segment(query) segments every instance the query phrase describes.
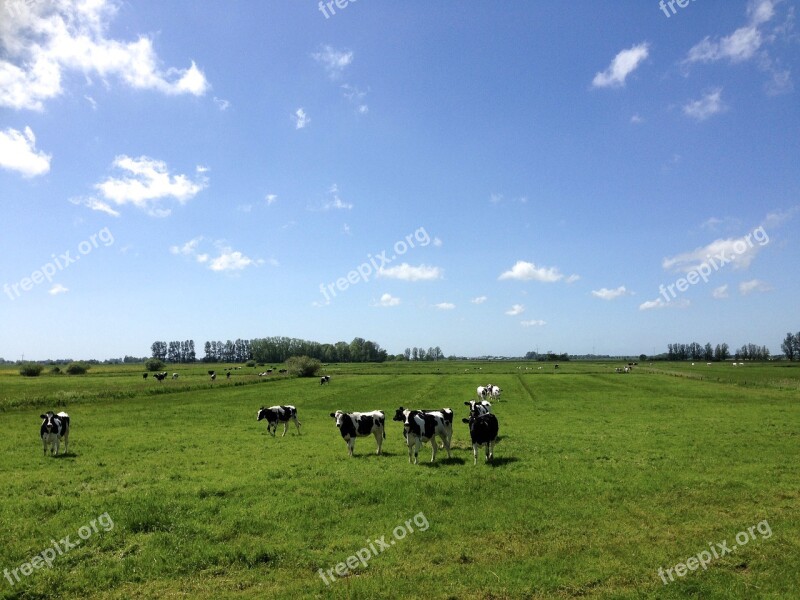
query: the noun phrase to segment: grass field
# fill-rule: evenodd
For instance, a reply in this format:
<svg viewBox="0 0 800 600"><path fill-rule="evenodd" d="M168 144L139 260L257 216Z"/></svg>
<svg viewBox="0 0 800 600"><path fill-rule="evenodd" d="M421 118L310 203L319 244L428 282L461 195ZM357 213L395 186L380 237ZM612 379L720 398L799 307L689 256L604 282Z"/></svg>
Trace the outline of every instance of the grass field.
<svg viewBox="0 0 800 600"><path fill-rule="evenodd" d="M615 363L563 363L558 371L534 363L447 362L328 366L332 384L321 387L317 379L258 379L246 368L210 384L205 365L169 368L181 374L177 381L141 380L142 367L93 367L87 376L20 377L15 370L0 370L0 483L0 567L10 574L0 579L1 598L574 598L795 598L800 587L800 366L644 363L628 375L614 374ZM384 410L389 418L399 406L427 408L449 406L457 412L451 460L442 451L430 465L430 445L423 447L420 466L409 464L400 424L389 421L383 456L376 456L374 438L359 438L353 460L328 414L334 410ZM474 396L476 386L489 382L503 388L502 400L492 407L501 424L494 464L473 466L463 403ZM72 420L68 455L43 458L38 416L46 410L68 410ZM285 437L268 437L264 423L255 422L258 407L289 403L298 407L302 436L291 425ZM67 536L79 543L26 576L20 567ZM705 551L738 547L681 576L675 566ZM373 555L340 578L335 567L364 548ZM325 583L318 570L335 574Z"/></svg>

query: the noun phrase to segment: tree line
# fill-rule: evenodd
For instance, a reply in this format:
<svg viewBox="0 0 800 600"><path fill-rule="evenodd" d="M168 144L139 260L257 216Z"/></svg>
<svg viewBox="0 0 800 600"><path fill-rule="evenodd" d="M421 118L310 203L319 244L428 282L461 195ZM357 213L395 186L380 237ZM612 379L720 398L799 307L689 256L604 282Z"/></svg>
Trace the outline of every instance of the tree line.
<svg viewBox="0 0 800 600"><path fill-rule="evenodd" d="M334 362L385 362L389 354L376 342L357 337L349 343L342 341L332 344L279 336L248 340L240 339L223 341L206 341L204 345L204 356L201 362L212 362L243 363L252 360L258 363L281 363L294 356L307 356L327 363ZM151 345L152 357L168 363L196 362L195 348L193 339L184 342L176 341L172 342L156 341Z"/></svg>
<svg viewBox="0 0 800 600"><path fill-rule="evenodd" d="M426 350L422 347L405 348L402 356L404 360L425 361L437 361L445 358L444 354L439 346L434 347L430 347Z"/></svg>
<svg viewBox="0 0 800 600"><path fill-rule="evenodd" d="M769 360L771 356L770 350L765 346L760 346L751 343L745 344L739 349L732 352L727 343L718 344L713 347L709 342L703 346L695 342L689 344L673 343L668 344L666 359L678 361L683 360L701 360L718 362L727 360L732 357L736 359L760 361Z"/></svg>
<svg viewBox="0 0 800 600"><path fill-rule="evenodd" d="M800 332L793 334L788 332L781 345L782 350L789 361L800 360Z"/></svg>

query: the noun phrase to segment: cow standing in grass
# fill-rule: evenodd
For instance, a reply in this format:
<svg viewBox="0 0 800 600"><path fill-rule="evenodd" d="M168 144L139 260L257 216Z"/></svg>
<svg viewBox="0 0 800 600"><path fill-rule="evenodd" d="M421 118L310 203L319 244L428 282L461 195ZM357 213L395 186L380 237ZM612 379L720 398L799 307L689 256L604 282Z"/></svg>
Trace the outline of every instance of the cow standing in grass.
<svg viewBox="0 0 800 600"><path fill-rule="evenodd" d="M357 412L347 413L338 410L330 415L334 419L342 437L347 444L349 456L352 457L356 438L374 435L377 443L376 455L381 455L382 442L385 438L385 414L381 411L375 411L364 413Z"/></svg>
<svg viewBox="0 0 800 600"><path fill-rule="evenodd" d="M43 420L40 429L40 434L43 444L44 455L47 455L47 450L48 444L50 445L51 455L58 455L60 439L64 439L64 454L67 454L70 420L69 415L63 411L56 414L49 410L46 414L39 415Z"/></svg>
<svg viewBox="0 0 800 600"><path fill-rule="evenodd" d="M478 451L481 446L486 446L486 462L491 462L493 459L493 448L498 436L499 426L496 416L490 412L482 415L471 414L469 418L462 419L463 422L469 425L470 435L473 447L474 463L476 466Z"/></svg>
<svg viewBox="0 0 800 600"><path fill-rule="evenodd" d="M447 417L440 411L425 412L412 410L399 412L404 417L404 431L409 453L409 461L418 465L418 456L422 443L430 441L432 448L432 454L431 463L436 459L437 445L434 438L439 437L442 441L449 458L451 457L450 446L450 441L452 434L452 411L450 411L450 420L448 425ZM395 420L399 419L396 414Z"/></svg>
<svg viewBox="0 0 800 600"><path fill-rule="evenodd" d="M300 424L297 418L297 410L294 406L288 405L283 406L275 406L267 408L261 407L258 412L257 417L257 421L267 419L267 431L274 437L277 430L278 422L283 423L284 427L282 437L286 435L289 421L293 421L297 429L298 435L300 434Z"/></svg>

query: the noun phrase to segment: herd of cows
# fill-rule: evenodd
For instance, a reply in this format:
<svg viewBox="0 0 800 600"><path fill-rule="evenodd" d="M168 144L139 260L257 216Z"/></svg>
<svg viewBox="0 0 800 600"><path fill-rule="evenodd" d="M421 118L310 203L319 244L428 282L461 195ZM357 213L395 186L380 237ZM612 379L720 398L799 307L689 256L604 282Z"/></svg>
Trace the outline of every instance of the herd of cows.
<svg viewBox="0 0 800 600"><path fill-rule="evenodd" d="M398 407L392 420L403 424L403 436L408 447L409 461L417 465L419 452L423 443L431 442L432 450L431 462L435 461L437 450L437 437L450 459L454 414L452 409L414 410ZM498 419L491 411L492 404L487 398L499 400L501 390L497 385L478 386L477 391L478 400L463 402L469 409L469 417L461 420L468 425L473 448L474 464L476 464L480 447L485 447L486 461L491 463L499 429ZM353 457L356 438L373 435L377 443L376 454L380 455L385 434L385 412L378 410L367 412L346 412L337 410L330 413L343 439L347 444L349 456ZM59 455L60 441L64 441L64 453L67 453L70 423L70 416L65 412L56 413L49 411L41 416L40 436L45 456L49 446L51 455ZM282 436L286 435L289 422L293 422L299 435L301 430L296 407L287 405L259 408L256 421L267 420L267 432L274 437L281 422L284 426ZM330 376L323 376L320 385L330 382ZM165 372L154 375L160 380L167 376Z"/></svg>
<svg viewBox="0 0 800 600"><path fill-rule="evenodd" d="M403 436L408 447L409 463L418 464L419 452L423 443L430 442L432 449L431 463L435 461L437 450L437 437L450 459L454 412L449 408L429 410L410 410L400 406L391 420L403 423ZM498 419L491 411L491 403L485 398L499 399L501 391L496 385L477 387L478 400L471 400L464 403L469 409L469 417L461 420L468 425L473 448L474 464L476 464L480 447L485 447L486 461L491 463L499 429ZM348 455L353 457L356 438L374 435L377 445L376 454L380 455L385 434L386 419L384 411L378 410L367 412L346 412L337 410L330 414L348 448ZM282 437L286 434L289 422L293 422L299 435L301 430L296 407L287 405L259 408L256 421L267 420L267 433L276 436L278 424L283 423ZM327 376L321 380L321 384L328 383L331 377Z"/></svg>

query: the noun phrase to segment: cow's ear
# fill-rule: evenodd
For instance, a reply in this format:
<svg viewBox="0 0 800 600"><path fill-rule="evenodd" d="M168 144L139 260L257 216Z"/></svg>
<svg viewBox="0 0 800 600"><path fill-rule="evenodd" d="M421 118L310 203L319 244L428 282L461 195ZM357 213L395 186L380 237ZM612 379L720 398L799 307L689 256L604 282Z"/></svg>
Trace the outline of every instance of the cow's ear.
<svg viewBox="0 0 800 600"><path fill-rule="evenodd" d="M464 423L469 423L470 419L466 418L463 418L462 421Z"/></svg>
<svg viewBox="0 0 800 600"><path fill-rule="evenodd" d="M41 419L46 419L46 415L42 414L40 416Z"/></svg>
<svg viewBox="0 0 800 600"><path fill-rule="evenodd" d="M330 413L330 417L336 418L335 417L335 413Z"/></svg>
<svg viewBox="0 0 800 600"><path fill-rule="evenodd" d="M470 405L470 401L465 401L464 404L465 406L469 406Z"/></svg>

